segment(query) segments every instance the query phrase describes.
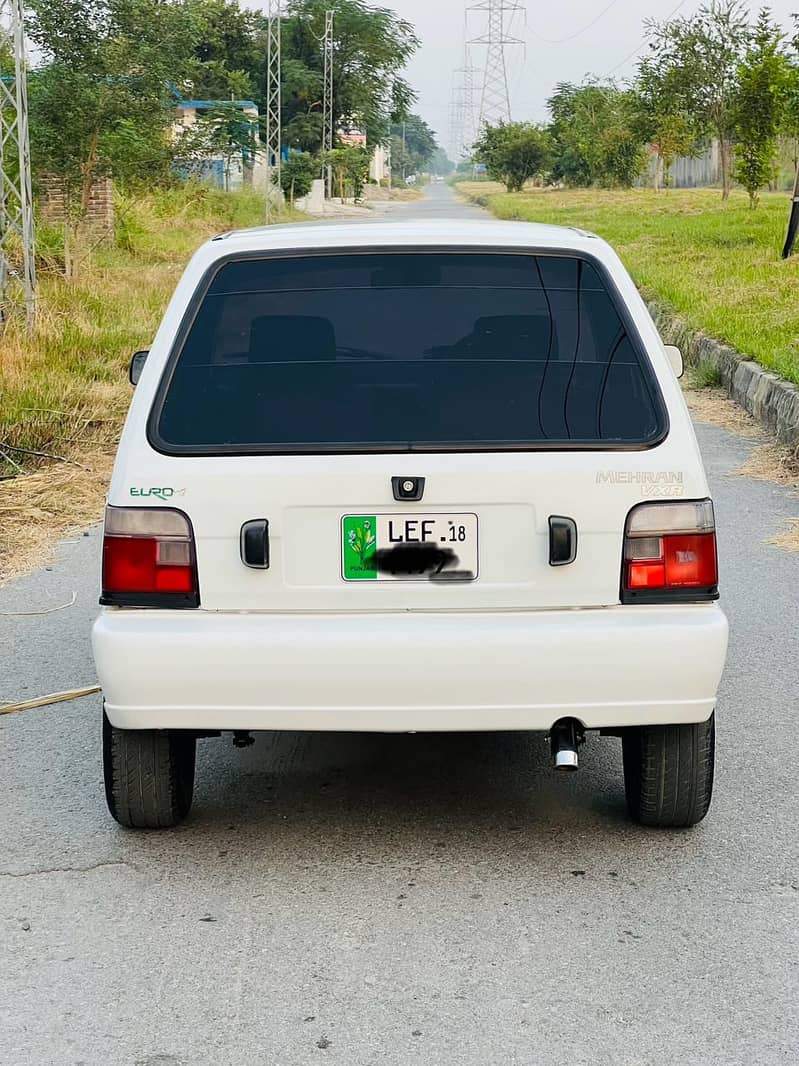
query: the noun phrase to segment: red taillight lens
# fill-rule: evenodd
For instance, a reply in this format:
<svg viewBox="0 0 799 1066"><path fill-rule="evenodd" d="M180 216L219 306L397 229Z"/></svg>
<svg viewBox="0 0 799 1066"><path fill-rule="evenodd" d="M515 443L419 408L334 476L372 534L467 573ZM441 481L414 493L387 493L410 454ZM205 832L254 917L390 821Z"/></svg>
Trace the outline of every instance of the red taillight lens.
<svg viewBox="0 0 799 1066"><path fill-rule="evenodd" d="M178 511L167 509L121 508L107 507L103 550L103 590L101 602L121 606L166 606L193 607L199 604L198 589L192 530L187 517Z"/></svg>
<svg viewBox="0 0 799 1066"><path fill-rule="evenodd" d="M717 595L718 572L714 517L711 500L675 503L645 504L633 509L628 518L625 539L622 599L631 602L647 599L715 599Z"/></svg>
<svg viewBox="0 0 799 1066"><path fill-rule="evenodd" d="M700 588L717 584L718 576L715 532L692 535L677 535L664 537L666 586L670 588Z"/></svg>

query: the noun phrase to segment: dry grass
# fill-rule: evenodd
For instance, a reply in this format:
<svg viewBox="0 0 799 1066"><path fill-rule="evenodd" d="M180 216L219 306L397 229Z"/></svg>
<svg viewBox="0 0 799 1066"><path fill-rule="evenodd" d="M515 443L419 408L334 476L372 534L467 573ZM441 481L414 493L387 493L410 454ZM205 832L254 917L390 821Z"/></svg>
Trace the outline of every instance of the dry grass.
<svg viewBox="0 0 799 1066"><path fill-rule="evenodd" d="M769 543L788 551L799 552L799 517L787 519L789 528L785 532L770 539Z"/></svg>
<svg viewBox="0 0 799 1066"><path fill-rule="evenodd" d="M762 427L722 389L713 387L693 388L689 379L684 389L686 402L694 420L700 422L713 425L757 440L765 438Z"/></svg>
<svg viewBox="0 0 799 1066"><path fill-rule="evenodd" d="M799 459L788 450L774 443L767 443L754 450L747 461L736 471L736 475L772 482L781 485L799 489Z"/></svg>
<svg viewBox="0 0 799 1066"><path fill-rule="evenodd" d="M40 272L39 310L35 335L29 338L18 323L11 321L3 333L0 377L0 582L46 559L56 540L72 529L92 523L100 517L115 447L131 394L126 371L132 352L149 344L185 262L202 241L223 230L262 223L263 199L252 191L229 195L203 186L183 186L136 197L119 196L115 242L88 250L76 279L68 283L51 269ZM45 229L43 242L50 262L58 263L57 240Z"/></svg>
<svg viewBox="0 0 799 1066"><path fill-rule="evenodd" d="M707 423L741 435L751 440L764 442L753 450L744 464L734 471L732 475L770 482L790 488L799 490L799 459L788 450L772 441L759 424L719 388L691 388L690 377L685 390L686 401L695 421ZM788 519L789 529L768 540L784 550L799 551L799 517Z"/></svg>
<svg viewBox="0 0 799 1066"><path fill-rule="evenodd" d="M772 442L764 444L754 450L746 462L735 471L735 475L771 482L798 491L793 494L799 499L799 458L788 450ZM799 553L799 516L786 519L787 527L782 533L770 538L767 542L785 550Z"/></svg>
<svg viewBox="0 0 799 1066"><path fill-rule="evenodd" d="M375 185L367 185L364 191L364 198L366 202L412 202L420 200L424 198L424 194L423 190L411 188L397 189L390 190L384 187Z"/></svg>
<svg viewBox="0 0 799 1066"><path fill-rule="evenodd" d="M33 473L0 484L0 575L6 580L48 560L58 540L99 520L102 516L105 495L113 461L113 448L94 448L81 454L85 469L62 463L53 463Z"/></svg>

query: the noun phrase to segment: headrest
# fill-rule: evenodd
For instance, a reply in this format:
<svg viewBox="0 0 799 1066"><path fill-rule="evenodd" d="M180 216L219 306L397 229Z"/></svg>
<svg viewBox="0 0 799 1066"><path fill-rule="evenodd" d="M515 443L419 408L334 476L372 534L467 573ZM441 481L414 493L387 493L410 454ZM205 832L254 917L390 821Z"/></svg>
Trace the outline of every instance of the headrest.
<svg viewBox="0 0 799 1066"><path fill-rule="evenodd" d="M249 357L251 363L326 360L336 360L336 340L333 325L328 319L314 316L288 315L266 315L253 319L250 330Z"/></svg>
<svg viewBox="0 0 799 1066"><path fill-rule="evenodd" d="M529 315L485 316L476 320L472 332L450 346L438 348L429 353L433 358L446 359L505 358L538 361L546 360L550 345L551 321L548 314Z"/></svg>
<svg viewBox="0 0 799 1066"><path fill-rule="evenodd" d="M510 315L506 316L491 316L479 318L475 324L472 343L487 353L501 355L525 356L534 360L538 354L536 350L543 342L544 350L538 357L545 358L551 327L551 321L548 315Z"/></svg>

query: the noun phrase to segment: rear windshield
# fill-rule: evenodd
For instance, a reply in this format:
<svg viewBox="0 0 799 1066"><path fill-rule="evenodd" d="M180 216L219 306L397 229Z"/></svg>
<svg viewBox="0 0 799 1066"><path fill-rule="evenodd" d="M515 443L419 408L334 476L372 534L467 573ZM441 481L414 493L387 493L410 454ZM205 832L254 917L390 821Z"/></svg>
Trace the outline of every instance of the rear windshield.
<svg viewBox="0 0 799 1066"><path fill-rule="evenodd" d="M572 257L466 252L363 252L229 261L215 273L162 384L152 423L154 443L162 450L176 453L376 451L639 446L655 442L665 432L662 405L649 363L627 331L614 299L591 263Z"/></svg>

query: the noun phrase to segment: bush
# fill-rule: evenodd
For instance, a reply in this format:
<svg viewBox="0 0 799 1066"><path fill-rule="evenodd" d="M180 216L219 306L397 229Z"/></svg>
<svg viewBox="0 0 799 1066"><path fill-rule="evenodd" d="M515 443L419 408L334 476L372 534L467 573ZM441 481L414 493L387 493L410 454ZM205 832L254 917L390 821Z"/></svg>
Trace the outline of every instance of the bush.
<svg viewBox="0 0 799 1066"><path fill-rule="evenodd" d="M485 164L490 177L505 184L508 192L520 191L528 180L534 177L543 177L552 164L553 147L550 135L543 127L524 122L515 122L486 128L473 148L474 160Z"/></svg>
<svg viewBox="0 0 799 1066"><path fill-rule="evenodd" d="M365 184L368 179L370 158L369 154L365 148L358 145L338 147L329 153L328 162L332 168L334 180L334 189L337 195L343 199L349 194L356 200L360 198Z"/></svg>
<svg viewBox="0 0 799 1066"><path fill-rule="evenodd" d="M321 176L321 163L319 159L307 153L293 151L281 165L280 178L282 190L289 203L293 204L299 198L306 196L311 190L313 180Z"/></svg>

